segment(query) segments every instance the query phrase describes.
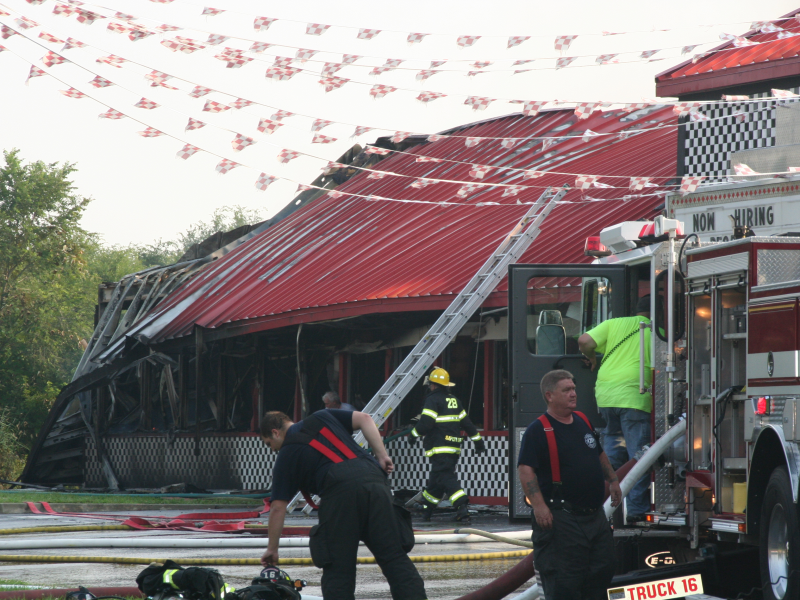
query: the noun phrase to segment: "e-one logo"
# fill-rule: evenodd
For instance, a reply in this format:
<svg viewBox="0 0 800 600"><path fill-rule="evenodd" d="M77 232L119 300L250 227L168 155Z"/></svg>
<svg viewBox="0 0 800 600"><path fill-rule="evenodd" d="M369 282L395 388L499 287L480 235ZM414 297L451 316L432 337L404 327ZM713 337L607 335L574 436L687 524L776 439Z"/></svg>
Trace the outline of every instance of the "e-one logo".
<svg viewBox="0 0 800 600"><path fill-rule="evenodd" d="M672 565L676 564L669 551L661 551L647 556L644 562L648 567L655 568Z"/></svg>

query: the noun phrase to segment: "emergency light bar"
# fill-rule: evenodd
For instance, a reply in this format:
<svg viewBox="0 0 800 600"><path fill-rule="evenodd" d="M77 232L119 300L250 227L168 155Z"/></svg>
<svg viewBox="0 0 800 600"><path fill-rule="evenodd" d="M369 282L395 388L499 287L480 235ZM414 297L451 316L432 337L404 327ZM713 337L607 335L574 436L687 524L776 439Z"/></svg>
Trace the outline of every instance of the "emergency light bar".
<svg viewBox="0 0 800 600"><path fill-rule="evenodd" d="M612 254L610 250L600 242L599 236L591 236L586 239L584 253L586 256L590 256L598 258L608 256Z"/></svg>
<svg viewBox="0 0 800 600"><path fill-rule="evenodd" d="M639 237L643 227L648 225L653 226L653 222L629 221L604 228L600 233L599 237L599 241L614 254L635 248L641 244Z"/></svg>
<svg viewBox="0 0 800 600"><path fill-rule="evenodd" d="M676 238L684 238L683 227L683 223L676 220L660 219L655 222L644 222L639 233L639 239L646 243L654 243L660 241L664 241L668 238L670 230L674 230Z"/></svg>

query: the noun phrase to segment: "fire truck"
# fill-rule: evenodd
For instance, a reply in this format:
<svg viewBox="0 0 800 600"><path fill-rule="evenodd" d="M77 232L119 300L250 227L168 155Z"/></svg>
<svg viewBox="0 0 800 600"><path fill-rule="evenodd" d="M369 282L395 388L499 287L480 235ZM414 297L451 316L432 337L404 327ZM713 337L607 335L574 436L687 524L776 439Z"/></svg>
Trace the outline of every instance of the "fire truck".
<svg viewBox="0 0 800 600"><path fill-rule="evenodd" d="M595 377L577 349L577 337L606 319L634 314L638 297L651 295L650 366L641 359L640 392L653 392L652 429L654 442L675 426L685 427L685 433L663 453L651 472L651 510L638 528L615 527L615 537L633 536L653 542L626 566L694 565L712 555L738 557L715 576L735 582L746 571L761 575L754 580L765 600L800 599L800 532L797 501L800 482L800 424L798 418L800 391L800 233L800 185L790 180L712 186L689 197L669 197L664 214L649 222L627 222L608 227L586 242L586 253L596 258L591 265L511 265L509 275L509 358L512 393L510 449L510 517L531 516L515 474L520 441L526 427L546 409L538 385L545 372L561 367L575 374L579 409L588 415L598 430L604 426L594 399ZM727 587L728 592L747 592L745 578ZM646 356L644 323L639 332L642 359Z"/></svg>

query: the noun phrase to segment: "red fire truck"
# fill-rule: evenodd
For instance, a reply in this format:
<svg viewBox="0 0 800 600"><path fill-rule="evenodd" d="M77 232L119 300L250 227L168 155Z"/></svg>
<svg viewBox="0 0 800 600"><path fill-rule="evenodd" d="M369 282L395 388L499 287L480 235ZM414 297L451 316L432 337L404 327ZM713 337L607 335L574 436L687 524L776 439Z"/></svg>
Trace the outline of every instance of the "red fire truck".
<svg viewBox="0 0 800 600"><path fill-rule="evenodd" d="M597 428L604 426L594 402L594 373L587 368L577 348L577 337L607 318L632 315L638 298L651 294L652 335L651 342L654 440L685 419L686 430L653 467L651 489L652 508L645 524L633 529L615 527L617 538L636 537L642 544L625 568L674 564L692 567L714 555L731 559L713 575L727 592L747 592L751 584L744 571L761 575L754 581L766 600L800 599L800 532L797 503L800 480L800 425L797 418L800 393L800 236L778 218L782 211L763 204L787 199L775 183L753 182L732 186L738 199L726 215L719 202L697 209L676 196L667 206L667 215L686 218L686 210L702 210L704 217L687 222L691 231L684 233L682 221L662 216L651 222L628 222L603 229L598 238L587 240L587 254L597 257L591 265L512 265L509 278L509 339L512 391L510 462L510 510L512 519L531 515L514 475L521 433L545 408L537 385L545 372L561 367L575 374L580 410L588 414ZM641 387L649 380L642 360ZM772 186L773 195L757 193ZM722 231L725 221L731 222L730 231Z"/></svg>

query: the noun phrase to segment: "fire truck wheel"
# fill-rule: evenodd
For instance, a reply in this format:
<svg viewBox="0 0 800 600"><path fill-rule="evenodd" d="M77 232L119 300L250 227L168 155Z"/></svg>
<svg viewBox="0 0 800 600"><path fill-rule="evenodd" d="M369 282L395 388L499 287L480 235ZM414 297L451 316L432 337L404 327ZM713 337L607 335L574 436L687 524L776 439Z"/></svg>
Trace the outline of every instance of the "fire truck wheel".
<svg viewBox="0 0 800 600"><path fill-rule="evenodd" d="M791 481L786 467L778 467L772 473L765 491L761 514L760 541L760 558L761 576L764 600L784 600L800 598L800 530L798 526L798 517L797 508L793 501Z"/></svg>

